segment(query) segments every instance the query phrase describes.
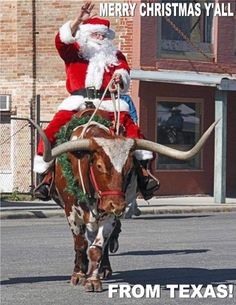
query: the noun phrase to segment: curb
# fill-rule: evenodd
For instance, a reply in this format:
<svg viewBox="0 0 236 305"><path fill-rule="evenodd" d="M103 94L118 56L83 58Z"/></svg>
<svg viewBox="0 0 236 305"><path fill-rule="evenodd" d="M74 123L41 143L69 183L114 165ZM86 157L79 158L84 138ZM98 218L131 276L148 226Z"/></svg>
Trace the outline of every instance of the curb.
<svg viewBox="0 0 236 305"><path fill-rule="evenodd" d="M63 217L65 217L64 211L62 210L58 210L54 209L56 210L49 210L51 211L45 210L38 210L26 211L2 211L0 215L0 219L2 220L7 219L23 219L42 218Z"/></svg>
<svg viewBox="0 0 236 305"><path fill-rule="evenodd" d="M220 206L216 207L206 206L196 207L190 206L192 207L171 207L173 206L165 207L139 207L142 213L141 215L150 215L173 214L196 213L207 213L232 212L236 212L236 206L229 205L225 205L221 207ZM0 220L11 219L23 219L42 218L65 217L64 211L56 209L54 210L39 210L11 211L2 211L0 215Z"/></svg>
<svg viewBox="0 0 236 305"><path fill-rule="evenodd" d="M220 207L203 206L199 207L158 207L154 208L152 207L148 207L140 208L142 215L152 214L156 215L161 214L174 214L193 213L210 213L229 212L236 212L236 206L230 206L232 205L225 206Z"/></svg>

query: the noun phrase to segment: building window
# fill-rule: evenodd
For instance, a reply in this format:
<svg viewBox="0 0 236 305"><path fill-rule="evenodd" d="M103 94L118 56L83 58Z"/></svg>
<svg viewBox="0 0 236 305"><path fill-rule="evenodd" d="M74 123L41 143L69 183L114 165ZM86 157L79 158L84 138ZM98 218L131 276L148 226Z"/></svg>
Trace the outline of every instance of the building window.
<svg viewBox="0 0 236 305"><path fill-rule="evenodd" d="M235 61L236 63L236 22L234 28L234 34L235 32L234 37L234 49ZM235 16L236 14L236 4L235 6Z"/></svg>
<svg viewBox="0 0 236 305"><path fill-rule="evenodd" d="M11 95L8 95L0 94L0 123L8 123L10 122L11 108Z"/></svg>
<svg viewBox="0 0 236 305"><path fill-rule="evenodd" d="M10 105L11 97L10 95L0 95L0 109L1 113L3 111L8 111L9 113L10 109Z"/></svg>
<svg viewBox="0 0 236 305"><path fill-rule="evenodd" d="M172 99L174 100L158 99L157 106L157 111L156 115L157 119L157 142L175 149L186 151L192 148L200 138L202 126L201 127L202 117L202 102L198 100L193 101L191 100L180 100ZM201 154L199 153L196 157L190 160L184 161L175 160L161 155L160 154L157 160L157 168L167 170L189 169L196 170L201 169Z"/></svg>
<svg viewBox="0 0 236 305"><path fill-rule="evenodd" d="M199 2L202 6L202 12L199 17L195 16L173 16L168 17L176 26L179 30L187 36L196 47L201 49L205 53L209 56L213 55L212 47L213 18L213 10L211 10L210 16L207 16L205 11L201 0L196 0L195 3ZM197 59L202 59L203 55L194 48L180 33L176 31L170 23L163 17L162 17L159 23L160 31L159 47L159 51L162 57L170 57L174 55L183 57L187 55L193 57ZM181 0L177 3L193 3L193 0ZM174 1L166 0L162 0L162 2L176 2Z"/></svg>

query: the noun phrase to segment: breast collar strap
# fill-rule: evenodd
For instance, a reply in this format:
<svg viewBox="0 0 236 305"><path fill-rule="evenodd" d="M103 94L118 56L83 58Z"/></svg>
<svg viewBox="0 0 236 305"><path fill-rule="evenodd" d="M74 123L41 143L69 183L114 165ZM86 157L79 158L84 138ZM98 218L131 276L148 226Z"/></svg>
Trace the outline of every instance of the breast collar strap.
<svg viewBox="0 0 236 305"><path fill-rule="evenodd" d="M125 197L125 193L121 191L117 190L111 190L103 191L99 190L99 188L95 178L94 172L91 164L90 167L90 177L91 181L96 193L97 193L99 199L100 199L105 196L120 196Z"/></svg>

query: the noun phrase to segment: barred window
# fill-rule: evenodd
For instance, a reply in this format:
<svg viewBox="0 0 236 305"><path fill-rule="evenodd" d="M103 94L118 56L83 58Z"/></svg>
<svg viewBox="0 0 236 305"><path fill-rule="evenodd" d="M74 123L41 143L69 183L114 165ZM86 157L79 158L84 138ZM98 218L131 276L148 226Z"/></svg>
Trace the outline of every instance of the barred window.
<svg viewBox="0 0 236 305"><path fill-rule="evenodd" d="M186 35L188 39L205 53L212 54L213 33L213 11L211 10L210 16L205 15L207 14L202 5L201 15L199 17L195 16L173 16L168 17L173 24L170 24L164 17L161 18L160 27L161 28L160 32L159 51L162 55L169 55L173 54L180 55L187 55L190 53L195 53L196 57L201 57L201 54L197 54L197 50L188 42L180 32L176 31L177 27L185 36ZM191 3L194 1L186 0L180 0L177 2L186 3ZM166 0L162 0L162 2L176 2L174 1ZM202 4L202 1L198 0L193 2ZM173 25L174 23L176 27L175 29Z"/></svg>
<svg viewBox="0 0 236 305"><path fill-rule="evenodd" d="M202 111L202 102L198 100L179 99L167 100L161 98L157 103L157 111L156 115L157 119L157 142L175 149L186 151L192 148L200 138L201 131ZM199 154L191 160L183 161L173 159L160 155L158 159L158 169L176 170L177 169L201 169L201 154Z"/></svg>

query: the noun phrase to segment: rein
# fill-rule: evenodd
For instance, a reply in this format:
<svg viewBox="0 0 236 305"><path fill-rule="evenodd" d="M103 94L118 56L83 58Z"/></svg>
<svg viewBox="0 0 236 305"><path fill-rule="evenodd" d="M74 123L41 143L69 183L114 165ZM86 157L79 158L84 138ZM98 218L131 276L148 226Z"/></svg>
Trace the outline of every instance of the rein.
<svg viewBox="0 0 236 305"><path fill-rule="evenodd" d="M95 178L94 172L91 164L90 166L90 179L95 190L97 194L99 199L103 199L101 198L105 196L111 196L109 195L116 196L120 196L125 197L125 193L121 191L117 190L113 190L101 191L98 186L97 182Z"/></svg>
<svg viewBox="0 0 236 305"><path fill-rule="evenodd" d="M117 136L119 134L120 114L120 88L119 84L115 85L113 89L112 87L115 75L113 75L110 81L105 89L103 94L98 105L97 106L94 111L88 122L84 125L83 129L79 138L83 138L95 115L103 101L108 90L110 91L112 100L114 106L115 120L115 128ZM102 197L111 195L114 196L120 196L125 197L125 193L118 190L112 190L102 191L100 190L96 181L94 173L91 164L90 167L90 179L97 195L99 200L103 199L102 198ZM86 191L84 185L83 177L81 169L81 164L79 159L79 174L81 182L82 183L83 193L86 194ZM116 106L116 104L114 92L116 89L118 93L118 111L117 111ZM117 118L117 113L118 112L118 116Z"/></svg>

